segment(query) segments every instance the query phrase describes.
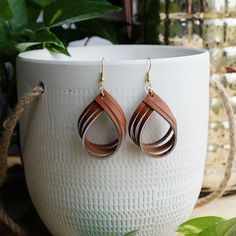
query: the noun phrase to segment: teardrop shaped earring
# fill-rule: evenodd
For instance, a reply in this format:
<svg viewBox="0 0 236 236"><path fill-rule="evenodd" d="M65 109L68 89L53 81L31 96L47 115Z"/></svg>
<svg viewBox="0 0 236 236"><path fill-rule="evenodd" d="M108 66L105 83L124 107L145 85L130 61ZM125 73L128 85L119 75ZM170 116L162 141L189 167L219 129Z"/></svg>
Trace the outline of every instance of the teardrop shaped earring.
<svg viewBox="0 0 236 236"><path fill-rule="evenodd" d="M176 144L177 138L177 123L175 118L167 104L152 90L152 85L150 73L151 69L151 58L148 58L149 62L149 67L145 79L146 88L148 92L143 101L139 105L136 109L131 118L129 124L129 134L134 143L139 146L142 151L147 154L154 157L162 157L170 153L174 148ZM148 120L153 112L157 113L169 124L169 128L163 137L154 142L150 143L143 143L142 140L143 131Z"/></svg>
<svg viewBox="0 0 236 236"><path fill-rule="evenodd" d="M80 116L78 120L78 131L81 138L83 148L91 155L100 158L104 158L109 157L117 152L123 141L125 137L126 133L126 120L125 115L122 109L116 100L105 90L104 85L104 57L101 63L101 71L100 76L99 87L100 93L96 97L84 110ZM87 133L90 127L100 115L103 112L105 112L111 120L117 132L117 138L111 142L106 144L100 144L94 143L87 138Z"/></svg>

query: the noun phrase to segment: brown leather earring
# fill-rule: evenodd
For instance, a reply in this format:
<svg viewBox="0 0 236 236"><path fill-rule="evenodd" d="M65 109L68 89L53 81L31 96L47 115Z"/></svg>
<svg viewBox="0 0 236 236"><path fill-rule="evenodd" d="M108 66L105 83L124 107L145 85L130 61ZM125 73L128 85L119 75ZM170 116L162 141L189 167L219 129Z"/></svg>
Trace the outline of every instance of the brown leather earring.
<svg viewBox="0 0 236 236"><path fill-rule="evenodd" d="M167 104L155 93L153 92L150 74L151 66L151 60L149 57L148 59L150 63L148 71L145 78L146 88L148 92L143 101L139 105L133 114L130 120L129 125L129 134L134 143L139 146L142 151L147 154L154 157L162 157L170 153L174 148L176 144L177 138L177 123L175 118ZM142 138L143 130L149 118L153 112L157 112L160 116L164 118L169 125L169 128L164 136L158 140L154 142L150 143L143 143Z"/></svg>
<svg viewBox="0 0 236 236"><path fill-rule="evenodd" d="M115 99L105 90L104 85L104 57L101 64L101 74L99 87L100 93L85 109L80 116L78 120L78 131L82 141L82 145L85 150L91 155L100 158L105 158L110 156L117 152L123 141L125 137L126 133L126 120L125 115L122 109ZM106 144L99 144L91 142L86 136L90 126L99 116L103 111L108 115L115 127L117 132L117 138L111 142Z"/></svg>

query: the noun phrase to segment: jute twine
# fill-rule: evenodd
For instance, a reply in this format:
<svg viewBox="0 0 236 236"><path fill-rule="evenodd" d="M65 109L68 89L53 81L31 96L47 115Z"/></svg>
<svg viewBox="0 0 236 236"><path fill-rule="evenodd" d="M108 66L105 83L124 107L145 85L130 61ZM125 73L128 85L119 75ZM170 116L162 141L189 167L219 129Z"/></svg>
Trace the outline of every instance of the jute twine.
<svg viewBox="0 0 236 236"><path fill-rule="evenodd" d="M22 114L35 100L41 96L44 90L41 86L37 86L24 95L20 100L11 116L6 120L4 127L5 128L3 134L2 139L0 143L0 185L5 181L6 175L7 165L8 151L10 144L12 135L15 127L19 119ZM197 202L196 207L200 207L208 203L221 196L224 192L228 182L231 176L233 163L235 154L235 146L236 142L235 138L235 127L234 123L233 110L231 105L229 101L229 98L224 89L218 82L211 80L209 85L216 90L220 98L228 116L229 126L230 145L229 156L227 162L223 180L220 184L218 189L206 197L201 199ZM11 219L2 207L0 210L0 220L12 230L16 235L20 236L24 236L28 235L26 230L25 230Z"/></svg>
<svg viewBox="0 0 236 236"><path fill-rule="evenodd" d="M210 85L217 93L222 102L222 104L226 112L228 118L229 126L229 145L230 143L229 155L227 161L223 179L220 184L217 190L216 190L210 194L203 198L200 198L195 206L196 207L200 207L207 204L217 198L221 197L225 190L227 186L229 179L231 178L233 165L235 156L236 138L235 131L235 127L234 114L232 106L229 100L229 96L227 95L225 90L221 84L220 83L213 80L210 80Z"/></svg>
<svg viewBox="0 0 236 236"><path fill-rule="evenodd" d="M20 117L25 110L30 107L31 104L39 97L40 97L43 92L43 88L41 86L37 86L24 95L20 100L15 108L15 109L11 115L6 121L4 124L4 129L2 137L0 144L0 185L5 181L6 177L7 164L8 152L11 140L12 135L15 127ZM20 226L13 221L8 215L2 207L0 210L0 220L6 225L17 235L22 236L26 236L27 234L26 230L25 230Z"/></svg>

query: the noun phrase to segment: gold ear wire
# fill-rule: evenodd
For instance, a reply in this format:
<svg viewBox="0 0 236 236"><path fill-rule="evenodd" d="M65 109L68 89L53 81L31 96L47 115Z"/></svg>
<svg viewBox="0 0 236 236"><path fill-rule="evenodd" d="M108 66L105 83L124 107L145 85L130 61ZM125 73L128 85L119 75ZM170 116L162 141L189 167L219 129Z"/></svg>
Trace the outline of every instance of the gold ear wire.
<svg viewBox="0 0 236 236"><path fill-rule="evenodd" d="M146 59L149 60L149 67L147 72L149 75L152 65L151 58L149 57Z"/></svg>
<svg viewBox="0 0 236 236"><path fill-rule="evenodd" d="M152 85L152 84L150 72L152 67L152 62L150 57L148 57L147 60L149 61L149 65L148 70L146 74L145 80L146 86L147 91L151 94L149 95L152 95L152 90L153 92Z"/></svg>
<svg viewBox="0 0 236 236"><path fill-rule="evenodd" d="M100 75L99 88L101 94L104 98L104 83L105 79L104 76L104 63L105 59L103 57L102 59L100 71Z"/></svg>

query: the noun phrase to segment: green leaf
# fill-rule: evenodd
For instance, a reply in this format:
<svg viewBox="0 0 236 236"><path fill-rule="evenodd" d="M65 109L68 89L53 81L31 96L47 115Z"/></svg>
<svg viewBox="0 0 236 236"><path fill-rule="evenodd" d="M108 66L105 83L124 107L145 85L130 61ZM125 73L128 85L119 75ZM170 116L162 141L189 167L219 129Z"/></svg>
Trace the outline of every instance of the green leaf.
<svg viewBox="0 0 236 236"><path fill-rule="evenodd" d="M64 44L51 32L49 31L51 30L46 29L44 30L39 31L32 37L31 41L33 42L37 42L53 44L59 47L65 48Z"/></svg>
<svg viewBox="0 0 236 236"><path fill-rule="evenodd" d="M0 15L3 19L8 20L10 20L12 17L12 12L10 8L9 4L7 0L0 0Z"/></svg>
<svg viewBox="0 0 236 236"><path fill-rule="evenodd" d="M26 1L24 0L8 0L11 11L12 11L13 17L10 21L10 23L13 29L14 30L18 28L27 23L27 10Z"/></svg>
<svg viewBox="0 0 236 236"><path fill-rule="evenodd" d="M16 42L9 38L9 27L4 20L0 18L0 60L3 61L13 61L15 56L17 55L19 51L17 49L14 45L15 43Z"/></svg>
<svg viewBox="0 0 236 236"><path fill-rule="evenodd" d="M8 29L4 20L2 19L0 19L0 44L1 46L1 42L5 42L8 38L8 33L9 35Z"/></svg>
<svg viewBox="0 0 236 236"><path fill-rule="evenodd" d="M139 230L136 230L129 232L124 235L125 236L133 236L137 235L138 231Z"/></svg>
<svg viewBox="0 0 236 236"><path fill-rule="evenodd" d="M41 44L48 48L50 50L54 52L59 52L64 54L69 55L69 54L65 46L56 36L56 35L51 32L47 29L43 29L45 30L41 30L34 34L30 41L28 42L21 43L17 44L17 47L21 52L26 50L28 48L37 45Z"/></svg>
<svg viewBox="0 0 236 236"><path fill-rule="evenodd" d="M28 22L33 23L35 23L38 18L40 13L42 10L42 8L36 4L32 2L27 2L27 14Z"/></svg>
<svg viewBox="0 0 236 236"><path fill-rule="evenodd" d="M44 7L51 4L51 3L55 1L56 0L31 0L31 2L32 2L43 8Z"/></svg>
<svg viewBox="0 0 236 236"><path fill-rule="evenodd" d="M23 26L18 28L17 30L13 31L11 31L11 37L15 38L17 42L31 42L30 39L34 36L36 32L38 32L42 30L46 30L48 28L41 22L29 22L29 23Z"/></svg>
<svg viewBox="0 0 236 236"><path fill-rule="evenodd" d="M0 59L3 60L7 61L12 60L13 62L15 58L19 52L19 50L14 46L14 42L10 41L8 41L0 43Z"/></svg>
<svg viewBox="0 0 236 236"><path fill-rule="evenodd" d="M42 43L38 42L27 42L25 43L20 43L16 44L16 48L21 52L23 52L28 49L28 48Z"/></svg>
<svg viewBox="0 0 236 236"><path fill-rule="evenodd" d="M120 10L121 9L116 6L112 5L112 4L105 0L96 1L90 0L58 0L45 7L44 14L44 21L46 25L52 27L64 24L70 24L70 23L82 21L98 17L104 14L105 13L112 12Z"/></svg>
<svg viewBox="0 0 236 236"><path fill-rule="evenodd" d="M77 27L79 32L83 33L84 35L88 37L97 36L107 39L114 44L120 43L119 42L120 40L119 39L122 34L122 30L126 25L125 23L121 22L112 22L108 20L104 19L90 19L92 20L87 20L76 24Z"/></svg>
<svg viewBox="0 0 236 236"><path fill-rule="evenodd" d="M52 52L57 53L61 53L67 56L71 56L70 55L68 51L67 48L58 47L57 45L53 44L48 44L47 43L46 48Z"/></svg>
<svg viewBox="0 0 236 236"><path fill-rule="evenodd" d="M236 225L233 225L230 229L231 230L227 230L229 231L224 235L227 236L235 236L236 234Z"/></svg>
<svg viewBox="0 0 236 236"><path fill-rule="evenodd" d="M221 222L209 228L204 230L200 233L199 232L199 236L235 236L236 234L236 216L235 218Z"/></svg>
<svg viewBox="0 0 236 236"><path fill-rule="evenodd" d="M206 216L208 217L202 217L191 219L185 222L178 227L177 232L183 233L184 235L189 236L196 236L205 229L206 229L219 223L223 221L226 220L220 217L210 216Z"/></svg>

